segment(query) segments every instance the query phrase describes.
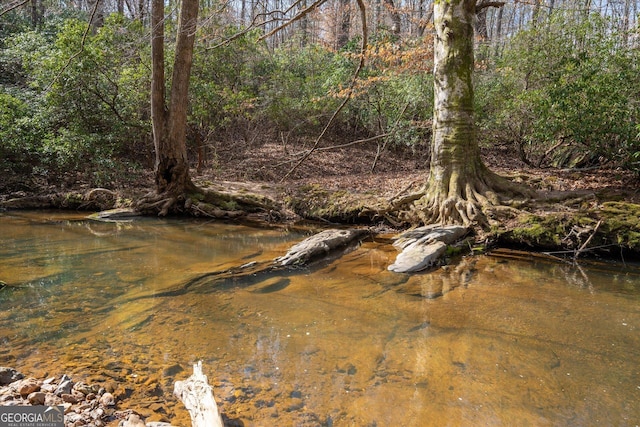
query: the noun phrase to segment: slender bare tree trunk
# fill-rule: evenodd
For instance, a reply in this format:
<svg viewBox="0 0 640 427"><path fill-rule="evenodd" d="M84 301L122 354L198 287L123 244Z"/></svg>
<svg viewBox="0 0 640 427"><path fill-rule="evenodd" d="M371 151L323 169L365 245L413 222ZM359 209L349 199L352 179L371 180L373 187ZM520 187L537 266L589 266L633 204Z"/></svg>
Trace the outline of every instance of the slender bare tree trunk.
<svg viewBox="0 0 640 427"><path fill-rule="evenodd" d="M401 18L400 13L398 9L395 5L393 0L383 0L387 8L391 18L392 24L391 28L391 32L396 35L399 35L401 31Z"/></svg>
<svg viewBox="0 0 640 427"><path fill-rule="evenodd" d="M301 46L304 47L308 45L309 41L309 19L308 14L302 17L300 24L301 38ZM301 5L300 3L299 9L302 10L306 9L307 5L306 0L302 0Z"/></svg>
<svg viewBox="0 0 640 427"><path fill-rule="evenodd" d="M338 17L339 20L338 25L338 33L336 39L336 48L341 49L348 43L349 39L351 23L351 11L350 0L340 0L339 4Z"/></svg>
<svg viewBox="0 0 640 427"><path fill-rule="evenodd" d="M479 37L481 41L487 41L489 38L487 23L487 16L488 8L483 8L476 13L476 23L475 28L477 36Z"/></svg>

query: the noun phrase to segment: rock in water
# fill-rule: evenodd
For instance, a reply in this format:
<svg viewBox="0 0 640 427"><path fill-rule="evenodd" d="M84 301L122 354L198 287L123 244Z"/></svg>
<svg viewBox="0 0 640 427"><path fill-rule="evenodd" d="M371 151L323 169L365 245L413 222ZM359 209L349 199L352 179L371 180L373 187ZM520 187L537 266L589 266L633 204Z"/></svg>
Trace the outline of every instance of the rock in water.
<svg viewBox="0 0 640 427"><path fill-rule="evenodd" d="M6 367L0 367L0 386L9 384L20 379L24 378L24 375L12 368Z"/></svg>
<svg viewBox="0 0 640 427"><path fill-rule="evenodd" d="M291 247L287 253L283 256L275 259L274 262L283 266L303 264L315 257L328 254L333 250L339 247L347 245L357 238L367 233L367 230L361 229L351 229L347 230L332 229L323 231L305 239Z"/></svg>
<svg viewBox="0 0 640 427"><path fill-rule="evenodd" d="M460 226L439 226L429 225L404 232L395 239L394 246L402 250L397 257L394 263L388 267L388 270L399 273L408 273L421 271L430 267L446 252L447 245L453 243L461 238L468 232L467 228Z"/></svg>
<svg viewBox="0 0 640 427"><path fill-rule="evenodd" d="M428 225L409 230L401 234L394 239L394 246L403 249L412 244L417 243L429 244L436 241L440 241L446 244L451 244L463 237L469 230L465 227L453 225L449 226Z"/></svg>
<svg viewBox="0 0 640 427"><path fill-rule="evenodd" d="M388 267L388 270L399 273L408 273L421 271L430 267L446 252L447 244L437 241L429 245L419 244L411 245L404 249L397 257L394 263Z"/></svg>

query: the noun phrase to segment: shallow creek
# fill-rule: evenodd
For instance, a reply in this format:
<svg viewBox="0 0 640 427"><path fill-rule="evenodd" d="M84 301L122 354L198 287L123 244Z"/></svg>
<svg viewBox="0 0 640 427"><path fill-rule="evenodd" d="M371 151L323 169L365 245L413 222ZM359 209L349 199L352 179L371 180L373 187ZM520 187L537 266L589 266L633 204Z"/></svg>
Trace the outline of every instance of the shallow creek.
<svg viewBox="0 0 640 427"><path fill-rule="evenodd" d="M396 254L392 246L369 241L336 261L279 275L233 279L211 277L185 289L183 284L202 274L279 256L291 245L306 236L298 233L202 221L143 219L128 223L100 223L83 220L82 214L51 212L0 212L0 279L9 285L0 290L0 366L11 366L30 376L43 377L65 373L80 381L105 384L120 394L120 406L188 427L188 414L171 394L174 380L189 377L192 364L201 359L220 408L231 425L258 426L635 426L640 424L640 267L609 263L570 265L524 256L511 257L508 253L473 257L446 268L411 276L386 271Z"/></svg>

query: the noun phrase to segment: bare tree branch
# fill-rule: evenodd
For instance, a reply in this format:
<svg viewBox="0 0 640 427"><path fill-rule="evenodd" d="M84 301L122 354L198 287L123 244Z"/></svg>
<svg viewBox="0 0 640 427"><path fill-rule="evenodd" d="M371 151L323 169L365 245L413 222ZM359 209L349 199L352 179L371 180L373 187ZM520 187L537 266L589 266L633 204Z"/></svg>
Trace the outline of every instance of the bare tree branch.
<svg viewBox="0 0 640 427"><path fill-rule="evenodd" d="M498 8L503 6L507 3L503 1L488 1L486 2L480 2L476 4L476 12L479 10L490 7L494 7Z"/></svg>
<svg viewBox="0 0 640 427"><path fill-rule="evenodd" d="M367 46L367 30L366 9L363 0L357 0L360 11L362 26L362 40L360 58L359 64L354 73L347 95L343 101L333 114L321 133L317 138L312 148L300 159L296 165L289 170L281 180L282 182L289 176L315 151L316 151L320 142L338 115L352 97L354 88L359 75L364 66Z"/></svg>
<svg viewBox="0 0 640 427"><path fill-rule="evenodd" d="M318 7L323 4L327 0L317 0L306 8L301 11L295 16L283 24L272 30L268 33L262 36L261 36L259 40L263 40L269 37L296 22Z"/></svg>
<svg viewBox="0 0 640 427"><path fill-rule="evenodd" d="M20 0L7 4L4 9L0 11L0 17L9 12L17 8L22 6L31 1L32 0L27 0L19 1Z"/></svg>

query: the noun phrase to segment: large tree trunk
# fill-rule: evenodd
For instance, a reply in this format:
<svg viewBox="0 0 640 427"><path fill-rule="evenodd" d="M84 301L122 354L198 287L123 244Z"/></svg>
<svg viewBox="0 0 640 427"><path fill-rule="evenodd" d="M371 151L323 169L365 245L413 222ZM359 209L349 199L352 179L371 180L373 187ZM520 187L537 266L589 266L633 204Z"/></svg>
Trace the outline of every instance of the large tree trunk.
<svg viewBox="0 0 640 427"><path fill-rule="evenodd" d="M455 223L467 225L475 223L486 223L485 213L500 202L497 192L512 192L517 189L513 184L489 171L481 161L473 115L473 93L472 74L474 65L473 40L474 33L473 24L475 9L475 0L448 0L434 3L434 21L436 33L434 45L434 118L430 170L425 195L415 204L423 223Z"/></svg>
<svg viewBox="0 0 640 427"><path fill-rule="evenodd" d="M151 103L154 143L156 155L155 170L156 193L161 194L165 193L176 196L194 189L190 177L186 146L188 92L198 11L198 0L183 0L181 9L169 104L167 109L165 101L164 52L164 4L162 0L152 0L152 86Z"/></svg>

